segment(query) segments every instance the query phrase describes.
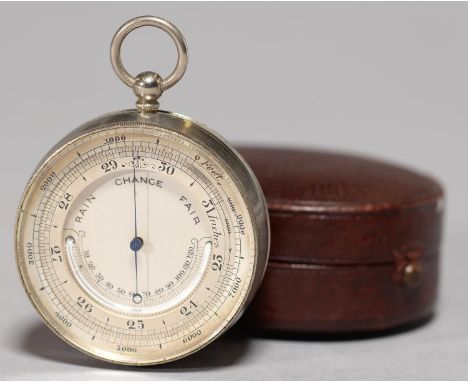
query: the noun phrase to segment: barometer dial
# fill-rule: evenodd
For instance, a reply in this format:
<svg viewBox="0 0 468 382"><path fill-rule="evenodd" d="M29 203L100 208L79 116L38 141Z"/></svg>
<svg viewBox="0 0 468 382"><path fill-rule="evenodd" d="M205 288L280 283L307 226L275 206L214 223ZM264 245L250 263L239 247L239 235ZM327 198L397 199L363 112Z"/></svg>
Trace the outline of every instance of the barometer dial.
<svg viewBox="0 0 468 382"><path fill-rule="evenodd" d="M95 121L78 130L56 147L35 172L25 192L18 215L17 256L20 272L29 296L50 327L71 344L97 357L115 362L131 364L155 364L179 358L203 347L231 325L243 310L258 286L264 271L268 249L268 225L265 204L257 182L238 156L219 138L186 118L160 111L145 119L134 112L121 112Z"/></svg>

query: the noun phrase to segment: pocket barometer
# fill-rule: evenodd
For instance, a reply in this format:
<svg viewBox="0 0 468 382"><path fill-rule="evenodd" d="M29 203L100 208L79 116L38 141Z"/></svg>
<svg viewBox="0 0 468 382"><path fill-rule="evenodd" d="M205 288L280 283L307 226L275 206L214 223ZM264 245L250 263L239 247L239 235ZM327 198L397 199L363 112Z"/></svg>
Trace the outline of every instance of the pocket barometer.
<svg viewBox="0 0 468 382"><path fill-rule="evenodd" d="M220 136L187 117L159 110L158 97L181 79L187 64L187 50L184 38L175 26L161 18L146 16L127 21L116 33L111 43L111 63L117 75L137 96L136 109L110 113L82 125L54 146L38 166L27 185L19 207L16 230L16 257L23 284L33 304L47 324L60 338L87 354L111 362L133 365L157 364L176 360L197 351L225 332L242 314L261 282L268 258L269 236L268 212L262 191L253 173L235 150ZM142 26L157 27L168 33L178 48L178 62L172 73L164 79L154 72L145 72L134 77L126 71L119 56L123 40L131 31Z"/></svg>

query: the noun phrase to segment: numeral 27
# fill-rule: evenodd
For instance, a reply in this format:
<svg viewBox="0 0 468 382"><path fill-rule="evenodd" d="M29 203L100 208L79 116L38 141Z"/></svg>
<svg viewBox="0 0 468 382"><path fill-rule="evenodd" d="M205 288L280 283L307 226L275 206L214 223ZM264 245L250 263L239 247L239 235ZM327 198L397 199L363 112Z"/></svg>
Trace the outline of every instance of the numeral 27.
<svg viewBox="0 0 468 382"><path fill-rule="evenodd" d="M52 261L57 261L62 262L61 250L59 246L56 245L56 246L51 247L50 249Z"/></svg>

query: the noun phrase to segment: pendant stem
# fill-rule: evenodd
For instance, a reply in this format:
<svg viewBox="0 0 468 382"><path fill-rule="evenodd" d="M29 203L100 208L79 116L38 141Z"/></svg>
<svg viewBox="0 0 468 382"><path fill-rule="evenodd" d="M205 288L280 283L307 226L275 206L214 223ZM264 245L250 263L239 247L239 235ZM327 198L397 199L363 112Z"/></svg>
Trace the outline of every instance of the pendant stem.
<svg viewBox="0 0 468 382"><path fill-rule="evenodd" d="M163 79L159 74L149 71L138 74L132 88L134 93L138 97L136 104L138 112L143 113L149 113L157 111L159 107L158 99L162 95L163 91L163 85L162 87Z"/></svg>

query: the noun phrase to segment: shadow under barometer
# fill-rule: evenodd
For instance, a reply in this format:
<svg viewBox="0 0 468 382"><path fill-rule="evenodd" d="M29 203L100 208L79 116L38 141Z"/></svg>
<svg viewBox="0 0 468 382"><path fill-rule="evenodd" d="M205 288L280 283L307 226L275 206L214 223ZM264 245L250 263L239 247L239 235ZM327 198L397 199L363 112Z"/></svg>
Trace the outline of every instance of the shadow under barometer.
<svg viewBox="0 0 468 382"><path fill-rule="evenodd" d="M180 372L187 371L208 370L228 366L238 362L246 353L248 349L248 338L238 332L228 332L205 348L192 355L177 361L171 363L154 366L140 367L136 367L113 364L96 359L81 352L66 343L56 335L41 321L37 321L25 328L24 334L19 343L19 349L34 356L51 360L58 362L82 366L116 370L148 371L152 369L158 372L171 371L176 371Z"/></svg>

